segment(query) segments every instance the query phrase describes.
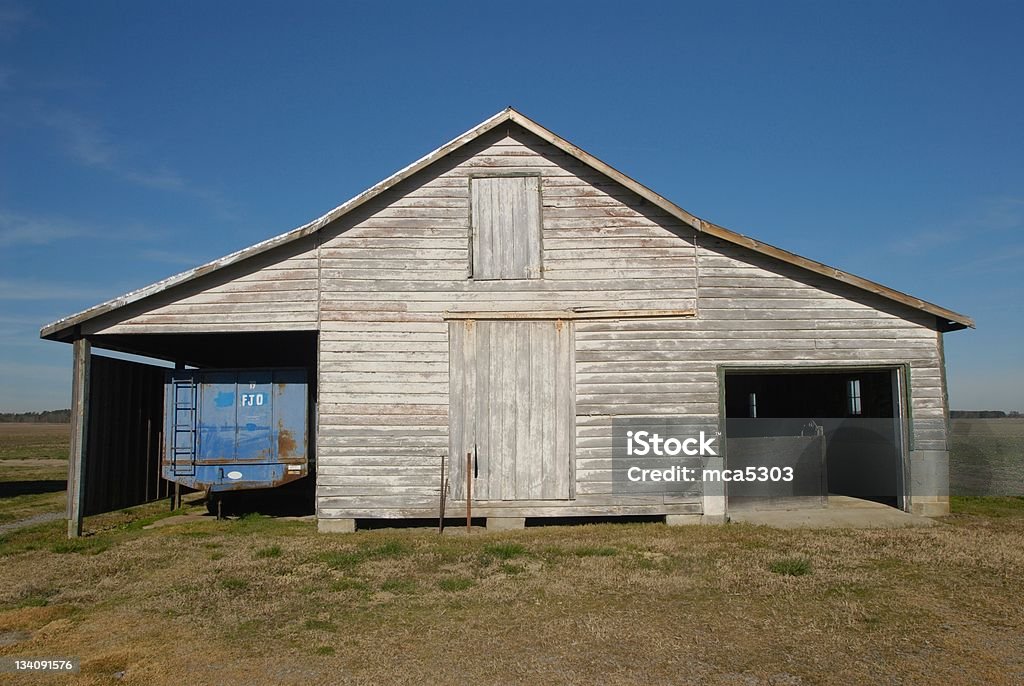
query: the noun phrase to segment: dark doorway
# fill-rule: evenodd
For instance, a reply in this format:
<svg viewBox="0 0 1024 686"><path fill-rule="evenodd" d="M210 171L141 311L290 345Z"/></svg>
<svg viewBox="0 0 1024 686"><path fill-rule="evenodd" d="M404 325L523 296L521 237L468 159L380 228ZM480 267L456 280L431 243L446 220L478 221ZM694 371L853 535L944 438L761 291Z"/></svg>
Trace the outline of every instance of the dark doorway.
<svg viewBox="0 0 1024 686"><path fill-rule="evenodd" d="M812 504L816 494L823 505L828 494L845 495L903 508L903 433L898 369L824 369L808 371L726 371L725 380L727 467L734 468L734 457L743 464L766 460L776 464L791 464L797 473L794 495L803 497L805 504ZM729 505L770 506L773 491L730 484ZM815 435L823 437L823 445L812 440Z"/></svg>

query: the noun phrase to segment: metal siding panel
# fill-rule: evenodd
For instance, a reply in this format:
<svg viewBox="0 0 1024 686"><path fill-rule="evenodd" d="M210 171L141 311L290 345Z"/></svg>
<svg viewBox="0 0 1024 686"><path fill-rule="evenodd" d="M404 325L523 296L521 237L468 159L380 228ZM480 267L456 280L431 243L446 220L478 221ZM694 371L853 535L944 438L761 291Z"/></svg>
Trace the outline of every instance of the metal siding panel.
<svg viewBox="0 0 1024 686"><path fill-rule="evenodd" d="M175 438L168 438L166 444L170 452L165 455L162 467L163 477L196 489L208 488L214 491L255 489L273 487L302 478L308 474L309 450L308 417L308 389L305 370L247 370L177 370L168 374L169 393L175 394L191 385L196 388L198 410L190 420L197 429L195 459L186 471L181 469L175 456ZM187 431L174 431L177 423L184 429L190 414L172 406L165 413L164 424L167 435L178 434L187 438Z"/></svg>
<svg viewBox="0 0 1024 686"><path fill-rule="evenodd" d="M195 450L197 462L219 460L230 462L238 456L236 446L238 438L238 378L236 372L211 372L194 375L194 380L198 385L198 410L196 422L197 437ZM180 405L184 400L180 395L184 390L179 390L179 396L176 401ZM185 446L178 445L179 450Z"/></svg>
<svg viewBox="0 0 1024 686"><path fill-rule="evenodd" d="M273 439L272 372L266 371L255 372L246 371L238 373L236 404L237 414L237 444L235 457L237 461L252 461L264 462L276 459L276 447Z"/></svg>
<svg viewBox="0 0 1024 686"><path fill-rule="evenodd" d="M147 429L147 425L159 425L161 403L159 399L163 386L164 369L142 364L92 355L89 365L89 411L84 420L87 426L87 447L81 501L83 515L91 515L140 504L151 500L147 475L156 470L159 450L151 447L155 438Z"/></svg>
<svg viewBox="0 0 1024 686"><path fill-rule="evenodd" d="M274 445L274 455L279 460L291 460L300 461L308 458L308 449L309 443L307 414L305 410L308 390L306 385L304 372L296 370L280 370L273 372L273 405L272 441Z"/></svg>

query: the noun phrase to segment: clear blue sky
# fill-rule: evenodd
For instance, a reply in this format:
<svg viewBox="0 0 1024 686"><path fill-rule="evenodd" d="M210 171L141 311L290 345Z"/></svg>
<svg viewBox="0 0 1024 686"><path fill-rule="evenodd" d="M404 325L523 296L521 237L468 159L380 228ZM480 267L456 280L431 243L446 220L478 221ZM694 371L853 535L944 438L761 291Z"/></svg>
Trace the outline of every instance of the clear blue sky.
<svg viewBox="0 0 1024 686"><path fill-rule="evenodd" d="M710 2L632 5L595 2L492 3L26 2L0 0L0 410L27 410L69 406L70 345L37 340L40 325L307 222L509 104L701 217L975 317L979 329L946 335L950 393L953 408L1024 409L1024 2Z"/></svg>

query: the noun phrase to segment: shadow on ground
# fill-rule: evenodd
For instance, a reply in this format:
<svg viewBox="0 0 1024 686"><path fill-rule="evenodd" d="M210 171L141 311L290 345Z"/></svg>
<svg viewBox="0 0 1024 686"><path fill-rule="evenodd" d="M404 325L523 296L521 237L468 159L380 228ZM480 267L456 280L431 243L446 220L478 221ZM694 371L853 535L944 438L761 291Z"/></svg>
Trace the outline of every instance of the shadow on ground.
<svg viewBox="0 0 1024 686"><path fill-rule="evenodd" d="M40 480L12 481L0 482L0 498L5 498L18 496L60 492L66 490L66 480L61 479L59 480Z"/></svg>
<svg viewBox="0 0 1024 686"><path fill-rule="evenodd" d="M227 492L211 495L207 500L207 508L212 514L217 512L216 498L221 498L221 513L226 516L256 513L272 516L307 516L315 513L315 499L311 480L310 484L296 481L296 485L289 484L282 487L249 491Z"/></svg>

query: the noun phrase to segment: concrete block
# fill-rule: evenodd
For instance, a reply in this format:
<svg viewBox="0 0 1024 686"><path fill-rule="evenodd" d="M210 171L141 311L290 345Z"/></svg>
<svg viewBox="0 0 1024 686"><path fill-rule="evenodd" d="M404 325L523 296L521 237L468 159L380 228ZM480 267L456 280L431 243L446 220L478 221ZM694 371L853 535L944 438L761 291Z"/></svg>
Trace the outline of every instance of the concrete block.
<svg viewBox="0 0 1024 686"><path fill-rule="evenodd" d="M724 494L723 485L719 483L706 484L702 501L702 510L705 515L722 516L726 515L726 498ZM713 489L718 493L712 493Z"/></svg>
<svg viewBox="0 0 1024 686"><path fill-rule="evenodd" d="M488 517L486 520L486 529L490 531L498 531L522 529L525 528L525 518L521 517Z"/></svg>
<svg viewBox="0 0 1024 686"><path fill-rule="evenodd" d="M319 518L317 521L318 532L325 533L354 533L356 529L356 520L347 518L333 519Z"/></svg>
<svg viewBox="0 0 1024 686"><path fill-rule="evenodd" d="M949 492L949 454L945 451L923 450L915 450L910 452L911 494L913 500L921 498L923 502L928 502L943 498L948 498Z"/></svg>
<svg viewBox="0 0 1024 686"><path fill-rule="evenodd" d="M699 514L670 514L665 516L665 524L669 526L679 526L700 524L702 522L703 516Z"/></svg>
<svg viewBox="0 0 1024 686"><path fill-rule="evenodd" d="M724 514L705 514L701 516L700 521L701 524L710 525L721 525L726 523L730 520L729 516L723 513Z"/></svg>
<svg viewBox="0 0 1024 686"><path fill-rule="evenodd" d="M935 517L944 516L950 514L950 504L948 498L938 498L927 500L916 498L912 501L911 508L912 514L928 517Z"/></svg>

